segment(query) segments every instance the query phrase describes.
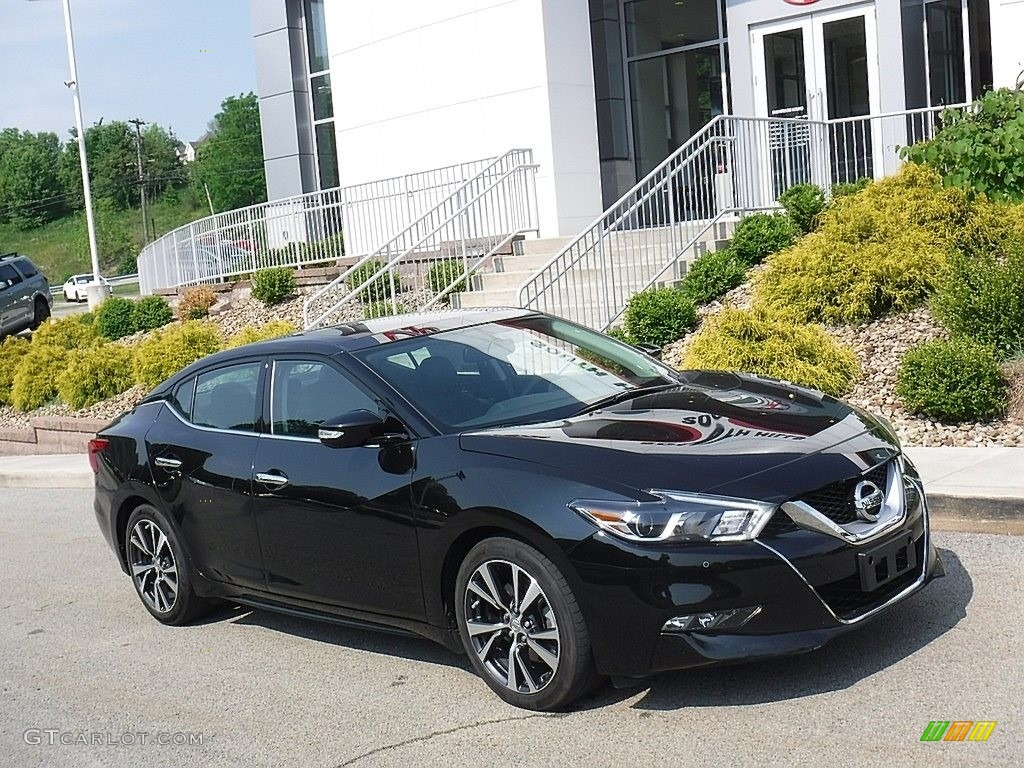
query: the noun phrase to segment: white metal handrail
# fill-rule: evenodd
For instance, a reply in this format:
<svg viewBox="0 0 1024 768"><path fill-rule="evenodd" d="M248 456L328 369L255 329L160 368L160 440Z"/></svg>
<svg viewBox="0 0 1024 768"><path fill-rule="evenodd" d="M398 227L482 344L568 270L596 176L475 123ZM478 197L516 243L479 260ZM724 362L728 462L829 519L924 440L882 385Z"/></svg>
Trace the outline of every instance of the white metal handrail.
<svg viewBox="0 0 1024 768"><path fill-rule="evenodd" d="M664 280L684 260L696 257L701 242L722 237L725 223L754 212L776 208L779 195L795 183L812 182L828 190L834 183L885 176L900 167L899 148L933 136L946 106L827 121L787 118L715 117L618 200L519 287L519 305L559 315L597 329L606 330L621 317L629 297Z"/></svg>
<svg viewBox="0 0 1024 768"><path fill-rule="evenodd" d="M273 266L299 266L335 262L344 256L363 256L430 210L455 190L494 162L494 157L271 201L210 216L177 228L147 245L138 258L141 292L147 295L158 289L219 280Z"/></svg>
<svg viewBox="0 0 1024 768"><path fill-rule="evenodd" d="M458 187L446 198L391 239L347 269L331 283L309 296L304 305L304 324L308 329L322 325L355 301L368 305L368 311L377 311L381 292L385 293L392 313L401 311L397 287L399 282L416 290L425 288L430 266L451 259L461 260L462 270L435 296L430 296L420 308L431 307L454 290L515 236L537 229L535 175L537 167L532 160L532 150L519 149L509 151ZM368 264L380 264L368 276L362 274ZM363 277L357 285L349 285L354 273ZM381 291L382 280L387 284L386 290Z"/></svg>

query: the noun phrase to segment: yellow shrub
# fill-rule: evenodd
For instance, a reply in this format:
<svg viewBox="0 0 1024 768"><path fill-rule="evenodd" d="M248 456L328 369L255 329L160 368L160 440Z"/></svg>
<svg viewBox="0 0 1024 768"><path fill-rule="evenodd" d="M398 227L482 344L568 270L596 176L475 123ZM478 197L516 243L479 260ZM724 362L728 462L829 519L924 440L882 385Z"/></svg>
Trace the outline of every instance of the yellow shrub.
<svg viewBox="0 0 1024 768"><path fill-rule="evenodd" d="M821 326L800 323L791 316L770 313L762 309L748 310L726 309L718 314L708 318L689 346L684 363L684 368L741 371L790 381L834 395L839 395L849 390L858 375L858 363L853 351L835 342Z"/></svg>
<svg viewBox="0 0 1024 768"><path fill-rule="evenodd" d="M30 351L30 344L24 338L17 336L9 336L0 343L0 405L11 404L11 389L18 364L22 357Z"/></svg>
<svg viewBox="0 0 1024 768"><path fill-rule="evenodd" d="M133 360L132 349L121 345L108 344L71 354L68 367L57 377L57 389L60 399L73 408L80 409L122 393L134 384L132 364Z"/></svg>
<svg viewBox="0 0 1024 768"><path fill-rule="evenodd" d="M233 348L248 344L289 335L297 331L297 326L289 320L274 320L260 327L247 327L230 338L224 348Z"/></svg>
<svg viewBox="0 0 1024 768"><path fill-rule="evenodd" d="M21 357L15 373L11 390L11 404L20 411L28 411L39 408L57 397L57 376L64 371L68 363L69 352L61 347L32 344L28 353Z"/></svg>
<svg viewBox="0 0 1024 768"><path fill-rule="evenodd" d="M178 326L155 332L136 347L133 365L133 374L136 383L148 387L153 387L196 360L220 350L222 343L218 329L211 322L191 321Z"/></svg>
<svg viewBox="0 0 1024 768"><path fill-rule="evenodd" d="M94 325L84 323L81 314L58 319L50 319L39 327L32 335L33 344L59 347L68 350L82 349L99 344L101 340Z"/></svg>

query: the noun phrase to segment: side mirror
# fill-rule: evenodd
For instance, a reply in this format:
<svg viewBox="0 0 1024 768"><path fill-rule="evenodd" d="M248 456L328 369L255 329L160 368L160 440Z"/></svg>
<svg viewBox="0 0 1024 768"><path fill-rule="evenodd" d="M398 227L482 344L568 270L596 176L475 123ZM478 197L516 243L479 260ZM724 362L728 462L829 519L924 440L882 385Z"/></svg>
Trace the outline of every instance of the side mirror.
<svg viewBox="0 0 1024 768"><path fill-rule="evenodd" d="M661 360L662 355L662 348L655 345L643 344L636 344L635 348L651 357Z"/></svg>
<svg viewBox="0 0 1024 768"><path fill-rule="evenodd" d="M409 437L403 425L396 419L392 417L384 419L379 415L366 410L356 410L339 417L325 421L318 429L318 437L321 443L331 448L344 448L374 445L383 446L408 441Z"/></svg>

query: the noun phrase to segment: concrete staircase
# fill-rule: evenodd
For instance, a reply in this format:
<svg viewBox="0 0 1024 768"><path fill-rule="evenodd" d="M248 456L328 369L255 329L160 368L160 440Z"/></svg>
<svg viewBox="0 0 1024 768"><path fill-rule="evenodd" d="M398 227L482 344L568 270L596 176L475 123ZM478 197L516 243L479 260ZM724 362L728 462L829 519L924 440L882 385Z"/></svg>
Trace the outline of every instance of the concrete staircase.
<svg viewBox="0 0 1024 768"><path fill-rule="evenodd" d="M452 304L463 308L519 305L519 288L539 271L574 238L552 238L521 240L514 242L511 254L497 256L493 262L493 270L475 275L472 281L472 289L452 296ZM632 277L618 284L629 295L642 289L660 267L653 264L648 252L655 246L663 246L671 242L672 232L666 228L650 228L612 233L607 238L614 240L614 252L620 263L616 271L620 274L627 274ZM734 227L733 222L722 222L715 225L687 250L659 283L670 284L682 279L690 263L699 256L727 245ZM579 266L574 269L575 279L581 283L580 294L598 295L602 271L595 267Z"/></svg>

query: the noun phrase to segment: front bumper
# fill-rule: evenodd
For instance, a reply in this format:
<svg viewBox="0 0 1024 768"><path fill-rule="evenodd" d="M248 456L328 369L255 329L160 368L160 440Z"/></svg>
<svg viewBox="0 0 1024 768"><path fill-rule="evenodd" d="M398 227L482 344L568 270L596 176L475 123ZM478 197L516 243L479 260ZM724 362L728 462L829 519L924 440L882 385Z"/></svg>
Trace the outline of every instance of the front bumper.
<svg viewBox="0 0 1024 768"><path fill-rule="evenodd" d="M835 637L884 616L889 609L944 572L931 539L923 496L919 507L909 511L903 523L872 545L904 538L913 541L917 564L905 573L869 592L862 591L857 560L862 548L812 530L792 529L750 542L656 548L635 546L600 532L572 552L573 563L583 586L579 598L589 627L596 664L601 673L618 677L643 677L657 672L806 652L820 647ZM739 629L663 632L664 623L673 617L757 606L762 609Z"/></svg>

